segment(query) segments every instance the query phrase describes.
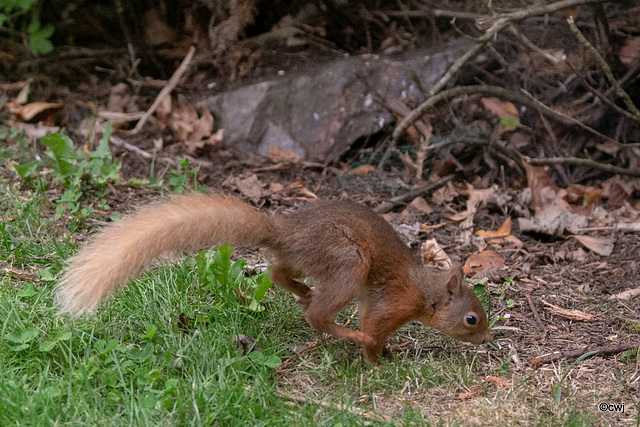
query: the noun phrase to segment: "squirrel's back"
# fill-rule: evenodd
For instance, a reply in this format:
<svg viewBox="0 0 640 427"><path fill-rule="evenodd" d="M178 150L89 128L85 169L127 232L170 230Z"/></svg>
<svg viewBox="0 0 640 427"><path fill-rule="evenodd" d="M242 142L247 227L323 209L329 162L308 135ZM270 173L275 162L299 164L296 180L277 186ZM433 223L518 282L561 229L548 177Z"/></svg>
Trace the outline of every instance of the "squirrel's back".
<svg viewBox="0 0 640 427"><path fill-rule="evenodd" d="M280 257L297 266L304 266L304 276L322 277L322 273L332 269L346 269L350 266L341 266L341 260L351 259L343 253L358 248L367 254L366 263L370 265L373 274L382 277L386 275L383 270L415 261L410 249L401 240L396 232L385 219L365 206L349 201L320 201L303 207L276 219L282 232L274 236Z"/></svg>

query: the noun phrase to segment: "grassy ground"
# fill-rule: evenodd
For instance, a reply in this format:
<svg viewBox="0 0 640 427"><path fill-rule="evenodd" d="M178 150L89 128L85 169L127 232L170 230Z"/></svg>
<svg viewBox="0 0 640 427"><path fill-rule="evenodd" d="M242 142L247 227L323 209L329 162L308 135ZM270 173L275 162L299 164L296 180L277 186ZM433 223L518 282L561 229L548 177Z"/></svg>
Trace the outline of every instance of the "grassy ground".
<svg viewBox="0 0 640 427"><path fill-rule="evenodd" d="M610 425L638 423L637 399L629 388L638 380L638 356L611 369L601 370L602 360L590 359L574 365L567 361L535 371L514 359L513 345L516 335L503 335L501 351L466 346L414 324L403 328L393 339L406 347L396 358L376 369L364 361L358 348L351 343L318 336L303 320L290 295L272 288L261 301L264 310L253 310L233 296L226 298L211 284L199 285L192 258L155 268L121 292L92 317L73 319L57 317L51 291L66 258L75 251L72 230L87 229L87 223L66 223L50 220L54 210L40 193L27 191L13 180L4 177L0 183L0 260L5 272L0 278L0 425L370 425L374 424L455 425L523 424L548 425ZM262 350L243 355L233 344L239 333L256 339ZM625 413L601 413L596 406L602 401L627 404ZM351 307L338 320L358 323ZM293 355L291 362L280 363ZM386 421L376 414L386 414Z"/></svg>

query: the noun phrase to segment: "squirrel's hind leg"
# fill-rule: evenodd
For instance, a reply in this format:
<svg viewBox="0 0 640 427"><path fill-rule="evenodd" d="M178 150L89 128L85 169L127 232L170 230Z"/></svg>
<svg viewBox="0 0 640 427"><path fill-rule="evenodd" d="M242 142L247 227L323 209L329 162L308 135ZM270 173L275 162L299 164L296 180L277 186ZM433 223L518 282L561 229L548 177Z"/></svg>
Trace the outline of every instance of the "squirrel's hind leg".
<svg viewBox="0 0 640 427"><path fill-rule="evenodd" d="M301 276L296 270L284 264L276 264L271 267L269 273L271 280L279 286L292 292L297 303L304 309L306 309L311 301L311 299L313 292L307 285L293 278Z"/></svg>
<svg viewBox="0 0 640 427"><path fill-rule="evenodd" d="M357 295L361 286L357 279L342 278L338 280L319 282L317 288L318 293L314 295L304 313L305 318L312 327L320 331L325 332L343 338L350 339L359 344L366 346L373 346L376 344L374 340L371 336L364 332L351 329L335 323L335 318L339 311L352 301Z"/></svg>

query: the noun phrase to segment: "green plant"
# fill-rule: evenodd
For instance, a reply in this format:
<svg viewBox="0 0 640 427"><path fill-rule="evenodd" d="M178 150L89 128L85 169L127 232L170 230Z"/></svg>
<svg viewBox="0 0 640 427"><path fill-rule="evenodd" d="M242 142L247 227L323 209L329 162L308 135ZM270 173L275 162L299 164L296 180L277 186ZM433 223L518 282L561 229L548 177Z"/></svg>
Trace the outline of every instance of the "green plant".
<svg viewBox="0 0 640 427"><path fill-rule="evenodd" d="M554 394L555 399L555 403L558 407L560 405L562 396L562 385L564 381L568 375L571 371L573 367L582 361L598 353L598 351L592 351L582 355L575 360L565 371L561 378L558 382L553 382L551 386L552 391Z"/></svg>
<svg viewBox="0 0 640 427"><path fill-rule="evenodd" d="M57 201L56 213L58 217L64 214L67 210L73 214L85 217L90 215L94 209L86 206L80 210L80 200L88 193L94 193L99 197L98 208L108 211L109 207L104 199L106 184L118 180L121 164L113 159L108 143L112 128L108 123L97 148L90 154L85 153L82 149L74 150L73 141L66 135L62 133L55 133L47 135L39 140L48 148L44 153L46 157L42 160L38 159L15 166L15 170L25 181L34 183L42 176L37 172L44 167L50 169L55 182L61 185L66 190Z"/></svg>
<svg viewBox="0 0 640 427"><path fill-rule="evenodd" d="M178 169L170 171L169 185L175 193L184 193L189 185L190 177L193 177L193 186L195 191L201 191L198 187L197 176L200 169L200 166L193 168L188 159L182 158L178 158Z"/></svg>
<svg viewBox="0 0 640 427"><path fill-rule="evenodd" d="M35 54L48 53L54 48L49 38L53 35L54 29L52 25L41 26L39 15L41 4L38 0L0 0L0 27L6 26L11 32L15 33L17 26L26 25L26 35L22 36L28 41L30 51ZM30 17L25 16L30 13Z"/></svg>
<svg viewBox="0 0 640 427"><path fill-rule="evenodd" d="M267 272L265 271L253 276L245 277L244 267L248 264L243 260L231 262L232 247L225 245L214 251L203 251L195 257L195 265L199 282L204 286L215 289L217 295L223 295L223 301L239 301L253 311L259 311L263 309L259 302L270 287L272 283Z"/></svg>

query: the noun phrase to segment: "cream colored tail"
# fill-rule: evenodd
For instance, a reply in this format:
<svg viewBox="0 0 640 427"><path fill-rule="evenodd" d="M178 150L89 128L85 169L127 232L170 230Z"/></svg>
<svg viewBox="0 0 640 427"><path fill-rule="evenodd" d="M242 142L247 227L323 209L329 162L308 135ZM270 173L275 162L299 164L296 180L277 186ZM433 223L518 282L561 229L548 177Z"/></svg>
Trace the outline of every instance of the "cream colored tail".
<svg viewBox="0 0 640 427"><path fill-rule="evenodd" d="M91 242L76 255L71 258L69 267L57 286L56 300L61 312L76 315L93 311L100 301L109 296L117 286L123 285L141 269L158 257L173 251L191 251L222 244L243 245L267 245L275 228L271 218L239 200L218 196L210 196L194 193L189 195L174 196L167 202L151 204L107 227L92 238Z"/></svg>

